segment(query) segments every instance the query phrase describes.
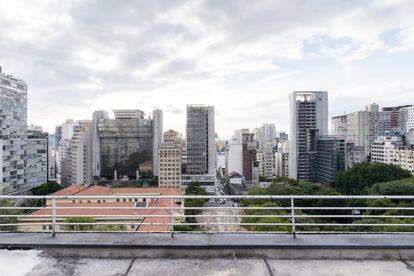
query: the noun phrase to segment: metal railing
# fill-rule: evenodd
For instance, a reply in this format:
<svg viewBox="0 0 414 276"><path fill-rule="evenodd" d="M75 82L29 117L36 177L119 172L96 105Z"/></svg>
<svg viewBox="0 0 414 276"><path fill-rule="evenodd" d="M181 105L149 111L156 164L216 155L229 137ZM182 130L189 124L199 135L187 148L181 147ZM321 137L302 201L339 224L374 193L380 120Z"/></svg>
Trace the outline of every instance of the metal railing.
<svg viewBox="0 0 414 276"><path fill-rule="evenodd" d="M220 233L224 232L239 233L249 232L256 233L291 233L294 237L298 233L405 233L414 232L414 196L311 196L293 195L289 196L257 195L229 196L192 196L188 195L172 196L138 195L116 195L112 196L0 196L0 231L37 232L50 232L54 237L57 232L163 232L167 233L188 232Z"/></svg>

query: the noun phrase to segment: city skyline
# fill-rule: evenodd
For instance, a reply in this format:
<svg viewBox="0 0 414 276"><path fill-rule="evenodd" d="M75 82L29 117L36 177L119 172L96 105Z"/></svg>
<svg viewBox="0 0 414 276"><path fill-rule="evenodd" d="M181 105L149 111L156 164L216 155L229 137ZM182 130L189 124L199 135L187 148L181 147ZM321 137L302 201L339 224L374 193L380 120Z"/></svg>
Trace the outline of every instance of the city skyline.
<svg viewBox="0 0 414 276"><path fill-rule="evenodd" d="M176 129L185 135L185 110L187 104L201 103L216 106L216 131L220 137L229 138L235 129L256 127L263 123L275 123L278 130L288 130L288 93L299 90L323 90L329 92L330 117L356 111L374 102L382 107L404 105L414 88L410 73L411 64L414 59L414 5L408 1L336 1L312 3L263 1L241 5L209 1L184 2L162 1L117 4L117 9L113 9L111 2L98 1L63 3L59 1L41 2L15 1L11 3L0 3L0 58L3 71L25 81L28 85L28 123L43 126L48 133L68 118L79 119L91 119L93 111L126 108L141 109L149 113L156 108L163 109L165 129Z"/></svg>

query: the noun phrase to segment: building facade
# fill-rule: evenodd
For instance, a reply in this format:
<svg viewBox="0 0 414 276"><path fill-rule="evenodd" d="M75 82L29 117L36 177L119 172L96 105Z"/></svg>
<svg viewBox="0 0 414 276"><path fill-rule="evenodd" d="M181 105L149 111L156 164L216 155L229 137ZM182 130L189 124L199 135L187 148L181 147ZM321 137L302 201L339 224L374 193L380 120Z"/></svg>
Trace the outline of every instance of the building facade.
<svg viewBox="0 0 414 276"><path fill-rule="evenodd" d="M82 127L82 126L90 121L85 120L83 121L76 121L69 119L57 129L61 129L61 136L56 154L56 183L63 185L71 185L72 183L71 176L72 172L71 157L69 149L70 142L76 130Z"/></svg>
<svg viewBox="0 0 414 276"><path fill-rule="evenodd" d="M153 174L154 176L158 176L159 169L158 168L158 150L161 145L163 142L163 114L162 110L156 109L157 110L153 110Z"/></svg>
<svg viewBox="0 0 414 276"><path fill-rule="evenodd" d="M151 178L153 166L153 130L152 119L145 119L143 111L137 110L114 110L115 119L108 118L99 120L98 125L98 130L100 142L100 160L101 164L100 177L109 180L118 180L119 178L130 179L136 179L140 177Z"/></svg>
<svg viewBox="0 0 414 276"><path fill-rule="evenodd" d="M1 127L0 132L0 168L0 182L4 185L3 193L11 193L16 194L23 193L31 188L26 179L25 174L26 158L25 154L27 137L27 86L25 82L14 77L3 73L0 66L0 112L1 118L0 123Z"/></svg>
<svg viewBox="0 0 414 276"><path fill-rule="evenodd" d="M48 182L48 133L42 131L42 128L39 126L34 126L32 125L27 128L27 136L26 155L27 161L25 169L26 181L31 188L36 187L44 183Z"/></svg>
<svg viewBox="0 0 414 276"><path fill-rule="evenodd" d="M331 135L338 136L346 136L347 132L346 123L347 125L347 117L346 115L342 115L340 116L335 116L331 118Z"/></svg>
<svg viewBox="0 0 414 276"><path fill-rule="evenodd" d="M290 96L290 126L289 173L289 177L295 179L309 181L311 180L311 167L316 157L316 143L318 135L324 136L328 135L328 99L327 92L323 91L305 91L301 92L293 92Z"/></svg>
<svg viewBox="0 0 414 276"><path fill-rule="evenodd" d="M68 150L69 151L68 158L68 163L70 167L70 172L69 181L71 184L89 185L93 184L94 180L92 166L92 123L86 123L80 128L76 129L72 138L69 143Z"/></svg>
<svg viewBox="0 0 414 276"><path fill-rule="evenodd" d="M91 131L92 163L92 174L95 180L100 178L101 170L101 158L100 160L101 154L101 149L100 142L99 131L98 127L100 120L109 119L108 114L106 111L100 110L99 111L95 111L93 114L91 127Z"/></svg>
<svg viewBox="0 0 414 276"><path fill-rule="evenodd" d="M243 170L242 175L244 176L246 183L251 183L253 180L253 163L257 161L257 143L254 137L254 133L243 133L242 138L242 160ZM259 175L259 163L257 163L257 167L258 173Z"/></svg>
<svg viewBox="0 0 414 276"><path fill-rule="evenodd" d="M346 143L352 143L357 146L363 146L365 150L365 154L368 155L370 154L370 147L374 142L378 134L379 124L379 115L380 117L379 106L376 104L371 104L366 107L365 111L359 111L352 113L348 114L346 120Z"/></svg>
<svg viewBox="0 0 414 276"><path fill-rule="evenodd" d="M263 177L270 178L272 178L274 173L275 165L275 157L273 151L272 143L269 142L264 145L262 149L257 151L257 160L259 163L259 175Z"/></svg>
<svg viewBox="0 0 414 276"><path fill-rule="evenodd" d="M402 135L387 135L385 136L379 136L371 147L372 147L372 162L377 162L396 165L411 172L413 175L414 171L414 150L412 146L406 143L405 137Z"/></svg>
<svg viewBox="0 0 414 276"><path fill-rule="evenodd" d="M311 181L325 184L329 184L336 179L336 176L339 171L345 171L345 158L346 148L345 137L341 136L319 136L316 143L317 152L315 165L311 172Z"/></svg>
<svg viewBox="0 0 414 276"><path fill-rule="evenodd" d="M283 177L289 177L289 141L285 141L278 144L277 150L275 153L275 175Z"/></svg>
<svg viewBox="0 0 414 276"><path fill-rule="evenodd" d="M161 188L181 188L182 168L182 153L181 142L165 142L160 145L158 152L158 166L157 164L158 172L158 186Z"/></svg>
<svg viewBox="0 0 414 276"><path fill-rule="evenodd" d="M409 129L409 114L414 106L411 105L403 105L405 106L388 107L384 107L379 114L379 119L378 134L379 136L383 135L387 132L391 131L396 132L406 133Z"/></svg>
<svg viewBox="0 0 414 276"><path fill-rule="evenodd" d="M345 169L349 169L353 167L353 165L367 161L367 157L365 149L363 146L356 146L355 144L351 143L347 143L346 146L346 158Z"/></svg>
<svg viewBox="0 0 414 276"><path fill-rule="evenodd" d="M186 185L190 181L199 181L208 192L215 193L216 160L215 133L215 112L213 106L195 105L187 105L187 112L186 135L187 154L186 171L184 176L183 174L183 185Z"/></svg>

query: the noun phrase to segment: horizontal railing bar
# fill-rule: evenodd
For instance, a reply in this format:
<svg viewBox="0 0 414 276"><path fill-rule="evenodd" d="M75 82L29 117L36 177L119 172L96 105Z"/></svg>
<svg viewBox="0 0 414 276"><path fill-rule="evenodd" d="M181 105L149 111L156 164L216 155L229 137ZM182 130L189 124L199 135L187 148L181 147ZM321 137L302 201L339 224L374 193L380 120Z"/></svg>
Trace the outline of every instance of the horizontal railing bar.
<svg viewBox="0 0 414 276"><path fill-rule="evenodd" d="M184 210L188 209L197 210L259 210L290 210L292 207L267 207L263 206L251 207L246 207L238 206L236 207L172 207L173 210ZM295 209L302 210L414 210L414 207L305 207L295 206ZM171 207L105 207L95 206L67 207L57 206L56 209L102 209L125 210L156 210L171 210ZM53 207L0 207L0 210L22 210L26 209L31 210L31 209L38 210L51 210Z"/></svg>
<svg viewBox="0 0 414 276"><path fill-rule="evenodd" d="M297 223L296 226L332 226L336 227L343 226L350 226L354 227L361 226L376 226L374 227L381 226L405 226L410 227L408 226L414 227L414 223L412 224L400 223L402 224L396 223L398 224L392 223L377 223L371 224L357 223L343 224L337 223L339 224L331 223Z"/></svg>
<svg viewBox="0 0 414 276"><path fill-rule="evenodd" d="M296 218L398 218L414 218L414 215L295 215ZM213 218L217 217L224 218L291 218L291 215L186 215L174 214L173 217L176 218ZM92 217L94 218L99 217L106 218L104 217L113 218L140 218L144 217L163 218L170 218L172 215L150 215L143 214L141 215L56 215L55 218L67 218L78 217L82 218L85 217L89 218ZM23 218L27 219L36 218L52 218L54 215L0 215L0 218Z"/></svg>
<svg viewBox="0 0 414 276"><path fill-rule="evenodd" d="M0 195L0 199L59 199L122 199L126 198L137 199L204 199L292 199L290 198L297 199L414 199L414 196L388 195L314 195L219 195L202 195L198 196L192 195L163 195L165 196L157 195L97 195L79 196L73 195L57 196L49 195L45 196L23 195Z"/></svg>
<svg viewBox="0 0 414 276"><path fill-rule="evenodd" d="M414 210L414 207L302 207L298 206L297 208L295 205L295 209L302 210Z"/></svg>
<svg viewBox="0 0 414 276"><path fill-rule="evenodd" d="M290 210L290 207L105 207L93 206L68 207L56 206L55 210L75 210L79 209L90 210ZM40 207L39 210L52 210L52 207ZM7 207L6 210L13 210L13 207ZM25 209L24 207L19 209ZM0 210L4 208L0 208Z"/></svg>

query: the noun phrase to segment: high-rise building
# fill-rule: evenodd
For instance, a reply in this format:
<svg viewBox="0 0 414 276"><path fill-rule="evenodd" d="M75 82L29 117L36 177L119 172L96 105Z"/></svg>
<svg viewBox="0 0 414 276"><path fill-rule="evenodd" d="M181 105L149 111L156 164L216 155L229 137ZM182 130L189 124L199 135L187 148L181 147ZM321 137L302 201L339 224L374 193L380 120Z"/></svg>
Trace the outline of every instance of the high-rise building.
<svg viewBox="0 0 414 276"><path fill-rule="evenodd" d="M384 107L380 113L379 111L378 131L378 135L381 136L385 135L385 133L391 131L404 133L408 132L409 128L409 114L413 107L412 105L403 105L405 106L388 107Z"/></svg>
<svg viewBox="0 0 414 276"><path fill-rule="evenodd" d="M172 142L179 141L183 139L181 134L179 132L172 129L168 130L169 131L164 132L163 139L164 142Z"/></svg>
<svg viewBox="0 0 414 276"><path fill-rule="evenodd" d="M267 142L261 149L257 151L257 160L259 163L259 175L268 178L272 178L274 173L275 163L275 157L273 151L273 147L271 142Z"/></svg>
<svg viewBox="0 0 414 276"><path fill-rule="evenodd" d="M236 130L235 131L233 135L231 140L237 142L241 144L242 142L242 136L243 134L247 134L250 133L249 129L245 128L244 129ZM257 137L256 138L257 140Z"/></svg>
<svg viewBox="0 0 414 276"><path fill-rule="evenodd" d="M372 162L379 162L389 164L395 164L396 160L394 154L395 149L402 147L404 147L403 137L400 135L396 136L379 136L371 146L371 150L372 154L371 159Z"/></svg>
<svg viewBox="0 0 414 276"><path fill-rule="evenodd" d="M56 156L57 149L55 143L51 144L49 142L48 149L48 181L56 181L56 165L57 161Z"/></svg>
<svg viewBox="0 0 414 276"><path fill-rule="evenodd" d="M32 125L27 128L27 136L26 155L27 161L25 171L27 185L31 188L38 186L48 181L48 133L42 131L42 128L39 126L34 126Z"/></svg>
<svg viewBox="0 0 414 276"><path fill-rule="evenodd" d="M158 186L164 188L181 188L182 168L182 152L181 141L174 142L166 142L162 143L158 149Z"/></svg>
<svg viewBox="0 0 414 276"><path fill-rule="evenodd" d="M215 174L216 161L215 138L215 121L214 106L191 105L187 105L187 165L186 170L187 174L193 174L197 175L208 174Z"/></svg>
<svg viewBox="0 0 414 276"><path fill-rule="evenodd" d="M215 135L215 112L213 106L195 105L187 105L187 122L186 126L187 154L186 175L183 175L183 183L184 188L189 182L195 181L199 181L201 184L208 192L215 193L216 158Z"/></svg>
<svg viewBox="0 0 414 276"><path fill-rule="evenodd" d="M0 66L0 112L1 118L0 123L1 127L0 132L0 182L4 185L3 193L11 193L15 194L22 193L31 188L27 182L25 176L26 156L25 156L27 132L27 86L25 82L14 77L3 73Z"/></svg>
<svg viewBox="0 0 414 276"><path fill-rule="evenodd" d="M385 136L379 136L371 147L372 149L372 162L377 162L396 165L408 170L414 175L414 150L411 145L407 144L404 136L400 134L398 135L392 135L387 132Z"/></svg>
<svg viewBox="0 0 414 276"><path fill-rule="evenodd" d="M101 110L93 112L93 115L91 127L91 143L92 149L91 147L92 153L92 174L94 178L95 179L99 179L101 172L101 159L100 161L101 153L100 140L98 126L100 120L108 119L108 113L105 111Z"/></svg>
<svg viewBox="0 0 414 276"><path fill-rule="evenodd" d="M414 129L414 106L411 106L407 108L407 132L408 132L413 129Z"/></svg>
<svg viewBox="0 0 414 276"><path fill-rule="evenodd" d="M328 184L335 180L337 172L345 170L345 148L346 150L345 137L343 136L318 136L316 144L316 148L317 152L315 165L311 171L311 181L321 183Z"/></svg>
<svg viewBox="0 0 414 276"><path fill-rule="evenodd" d="M76 184L84 185L88 185L93 184L92 159L92 122L85 122L81 127L76 129L70 141L68 147L68 153L67 163L70 168L70 172L68 176L68 180L71 185Z"/></svg>
<svg viewBox="0 0 414 276"><path fill-rule="evenodd" d="M275 153L275 175L283 177L289 177L289 141L286 141L278 143L277 151Z"/></svg>
<svg viewBox="0 0 414 276"><path fill-rule="evenodd" d="M365 150L367 156L370 152L370 147L374 142L377 136L379 125L379 106L376 104L372 104L366 107L365 111L358 111L353 113L347 114L346 123L346 143L352 143L357 146L362 146Z"/></svg>
<svg viewBox="0 0 414 276"><path fill-rule="evenodd" d="M311 168L312 164L316 159L316 154L317 136L328 136L328 99L327 92L323 91L302 91L300 92L293 92L290 96L290 125L289 174L290 178L307 181L311 181Z"/></svg>
<svg viewBox="0 0 414 276"><path fill-rule="evenodd" d="M261 128L260 128L263 135L263 137L264 143L269 143L273 146L277 145L276 144L276 128L275 124L270 123L267 123L263 124ZM263 145L262 147L266 145L264 144Z"/></svg>
<svg viewBox="0 0 414 276"><path fill-rule="evenodd" d="M339 116L335 116L331 118L331 135L338 136L346 136L347 131L346 126L347 116L345 115L341 115Z"/></svg>
<svg viewBox="0 0 414 276"><path fill-rule="evenodd" d="M226 171L228 175L232 173L238 173L241 177L243 174L243 148L242 143L241 143L237 140L230 140L228 146L227 145L226 158Z"/></svg>
<svg viewBox="0 0 414 276"><path fill-rule="evenodd" d="M115 119L104 118L99 120L98 125L98 130L100 141L100 160L101 164L100 177L110 180L117 180L121 178L126 179L136 179L139 177L152 178L153 154L153 123L152 119L146 119L143 112L139 110L114 110Z"/></svg>
<svg viewBox="0 0 414 276"><path fill-rule="evenodd" d="M61 136L56 154L56 183L64 185L71 185L71 171L72 171L70 159L69 144L71 140L76 129L80 128L89 121L75 121L69 118L65 123L56 128L61 131Z"/></svg>
<svg viewBox="0 0 414 276"><path fill-rule="evenodd" d="M163 114L162 110L156 109L157 110L153 110L153 172L154 176L158 176L158 149L161 145L163 142Z"/></svg>
<svg viewBox="0 0 414 276"><path fill-rule="evenodd" d="M346 155L345 165L345 169L351 169L353 165L367 161L367 157L365 149L363 146L356 146L355 144L351 143L347 143L346 146L346 152L345 157Z"/></svg>
<svg viewBox="0 0 414 276"><path fill-rule="evenodd" d="M252 133L244 133L242 136L242 158L243 170L242 175L244 176L246 183L251 183L253 179L253 163L257 161L257 143L255 139L254 138L254 134ZM257 166L258 171L259 169L259 163L255 163Z"/></svg>

